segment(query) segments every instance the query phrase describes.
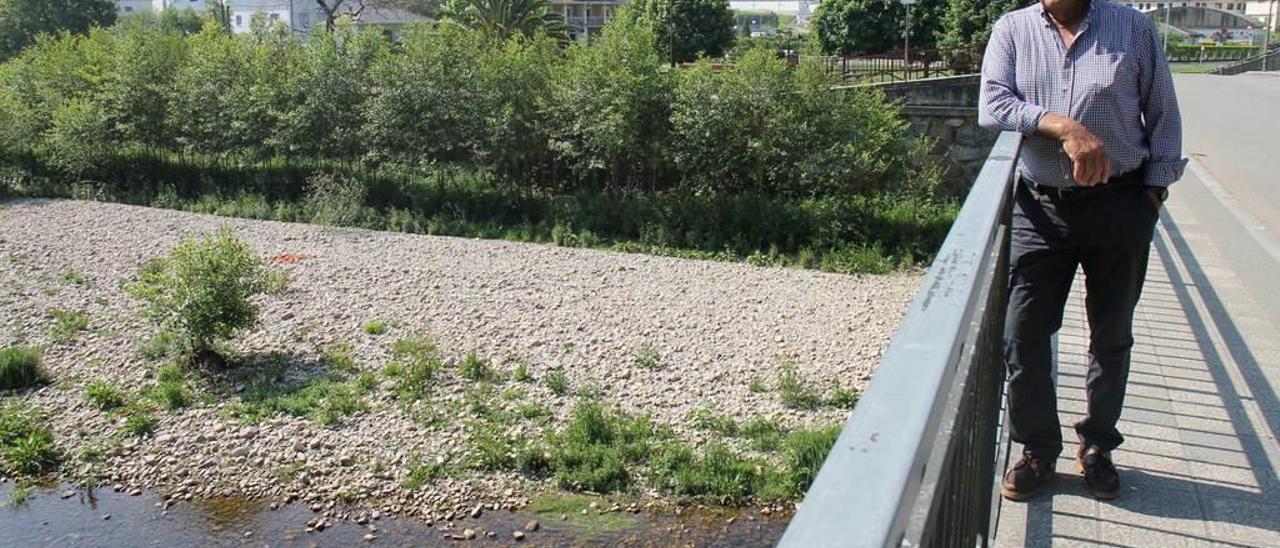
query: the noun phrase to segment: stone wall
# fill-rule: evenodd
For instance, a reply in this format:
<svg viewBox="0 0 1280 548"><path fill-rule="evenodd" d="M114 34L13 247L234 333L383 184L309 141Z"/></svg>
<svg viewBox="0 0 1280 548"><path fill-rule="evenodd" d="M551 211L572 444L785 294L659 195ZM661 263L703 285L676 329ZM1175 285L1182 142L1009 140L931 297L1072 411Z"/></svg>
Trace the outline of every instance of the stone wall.
<svg viewBox="0 0 1280 548"><path fill-rule="evenodd" d="M931 136L936 140L932 156L947 169L946 185L958 190L967 188L975 178L999 134L979 127L977 117L978 96L980 76L970 75L867 85L881 90L892 100L899 102L912 132Z"/></svg>

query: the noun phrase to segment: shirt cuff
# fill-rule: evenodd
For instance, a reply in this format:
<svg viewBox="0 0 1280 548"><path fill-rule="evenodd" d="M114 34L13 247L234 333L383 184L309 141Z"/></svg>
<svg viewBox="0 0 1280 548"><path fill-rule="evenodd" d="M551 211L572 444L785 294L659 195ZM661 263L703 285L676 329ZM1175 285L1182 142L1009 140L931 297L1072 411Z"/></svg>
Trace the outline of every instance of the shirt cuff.
<svg viewBox="0 0 1280 548"><path fill-rule="evenodd" d="M1188 161L1187 159L1149 161L1146 165L1145 184L1149 186L1158 186L1167 187L1179 180L1182 176Z"/></svg>
<svg viewBox="0 0 1280 548"><path fill-rule="evenodd" d="M1032 104L1024 104L1019 116L1017 131L1025 135L1029 136L1035 133L1041 120L1048 112L1044 107Z"/></svg>

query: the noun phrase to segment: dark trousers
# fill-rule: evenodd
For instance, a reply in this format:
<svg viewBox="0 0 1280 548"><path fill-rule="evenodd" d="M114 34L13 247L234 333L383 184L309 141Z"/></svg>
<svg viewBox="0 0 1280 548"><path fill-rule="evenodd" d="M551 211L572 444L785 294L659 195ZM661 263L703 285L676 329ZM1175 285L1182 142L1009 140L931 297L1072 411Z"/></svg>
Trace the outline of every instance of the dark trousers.
<svg viewBox="0 0 1280 548"><path fill-rule="evenodd" d="M1097 445L1108 452L1124 441L1116 426L1123 405L1132 345L1132 320L1145 278L1149 249L1158 212L1141 186L1091 189L1078 195L1058 196L1042 195L1020 182L1016 191L1012 222L1010 298L1005 327L1005 360L1009 375L1008 397L1011 438L1030 452L1053 461L1063 448L1051 362L1051 338L1061 327L1065 305L1078 264L1085 273L1087 317L1091 332L1087 381L1087 415L1074 426L1082 444Z"/></svg>

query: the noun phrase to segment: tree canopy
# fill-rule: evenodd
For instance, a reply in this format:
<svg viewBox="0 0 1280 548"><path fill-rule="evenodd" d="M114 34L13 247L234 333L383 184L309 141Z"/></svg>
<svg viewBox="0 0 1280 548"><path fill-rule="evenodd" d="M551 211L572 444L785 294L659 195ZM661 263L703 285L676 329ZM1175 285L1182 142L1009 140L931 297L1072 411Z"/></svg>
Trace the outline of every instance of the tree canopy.
<svg viewBox="0 0 1280 548"><path fill-rule="evenodd" d="M55 34L62 31L82 34L93 26L111 26L116 20L116 5L110 0L0 0L0 59L10 58L35 41L39 34Z"/></svg>
<svg viewBox="0 0 1280 548"><path fill-rule="evenodd" d="M676 61L685 62L696 60L698 56L719 57L732 47L735 39L735 21L727 0L633 0L623 16L632 17L649 28L656 38L659 50L668 58L672 57L671 52L674 47Z"/></svg>
<svg viewBox="0 0 1280 548"><path fill-rule="evenodd" d="M812 24L822 51L827 54L880 53L900 48L903 44L903 31L907 10L899 0L824 0L815 11ZM933 48L941 15L946 5L946 0L919 0L911 10L911 47Z"/></svg>
<svg viewBox="0 0 1280 548"><path fill-rule="evenodd" d="M478 31L486 38L504 40L516 36L532 37L540 31L552 36L563 35L563 25L559 16L551 12L547 0L451 0L444 9L445 19L470 29Z"/></svg>

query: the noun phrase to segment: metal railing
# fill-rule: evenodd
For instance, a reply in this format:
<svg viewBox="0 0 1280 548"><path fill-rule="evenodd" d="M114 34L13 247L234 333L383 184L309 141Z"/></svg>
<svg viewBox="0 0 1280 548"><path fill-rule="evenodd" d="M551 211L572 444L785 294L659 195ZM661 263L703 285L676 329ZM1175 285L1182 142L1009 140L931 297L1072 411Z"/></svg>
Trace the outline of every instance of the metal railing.
<svg viewBox="0 0 1280 548"><path fill-rule="evenodd" d="M934 49L914 49L909 52L909 58L902 49L884 53L853 56L819 56L801 57L800 62L816 64L830 75L837 75L843 80L852 80L878 82L903 81L935 77L976 73L981 65L984 46L979 44L956 48Z"/></svg>
<svg viewBox="0 0 1280 548"><path fill-rule="evenodd" d="M1280 70L1280 48L1274 48L1267 53L1254 56L1235 63L1220 67L1209 72L1209 74L1222 75L1235 75L1251 71L1275 71Z"/></svg>
<svg viewBox="0 0 1280 548"><path fill-rule="evenodd" d="M995 530L998 505L998 478L1008 454L1002 423L1003 354L1002 335L1008 292L1009 225L1016 163L1022 135L1006 131L999 137L863 398L846 424L779 544L787 548L810 548L826 546L888 547L893 546L987 546Z"/></svg>

